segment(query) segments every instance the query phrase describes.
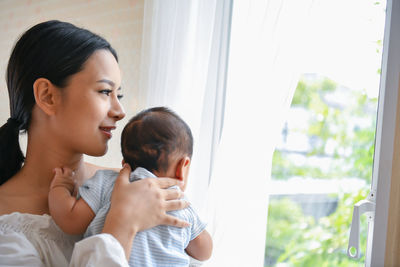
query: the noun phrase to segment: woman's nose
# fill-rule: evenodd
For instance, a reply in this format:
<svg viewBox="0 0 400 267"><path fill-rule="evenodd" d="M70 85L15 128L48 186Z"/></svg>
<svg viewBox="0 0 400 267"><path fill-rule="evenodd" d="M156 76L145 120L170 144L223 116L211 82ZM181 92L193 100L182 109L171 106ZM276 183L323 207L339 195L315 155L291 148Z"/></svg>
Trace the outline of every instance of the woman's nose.
<svg viewBox="0 0 400 267"><path fill-rule="evenodd" d="M117 120L117 121L123 119L125 116L126 115L122 106L120 102L117 97L112 100L111 107L109 112L109 116Z"/></svg>

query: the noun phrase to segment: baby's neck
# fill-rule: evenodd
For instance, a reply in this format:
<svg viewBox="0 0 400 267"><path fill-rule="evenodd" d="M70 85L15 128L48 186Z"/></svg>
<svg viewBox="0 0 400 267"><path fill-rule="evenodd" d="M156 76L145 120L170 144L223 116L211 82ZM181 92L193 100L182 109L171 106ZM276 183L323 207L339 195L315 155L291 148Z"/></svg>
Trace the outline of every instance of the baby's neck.
<svg viewBox="0 0 400 267"><path fill-rule="evenodd" d="M175 173L174 172L158 171L152 171L153 174L158 177L166 177L175 179L179 179L175 176Z"/></svg>
<svg viewBox="0 0 400 267"><path fill-rule="evenodd" d="M152 172L155 176L159 177L170 178L179 180L183 180L178 177L175 176L176 172L175 170L173 171L170 170L166 172L160 171L161 172L157 171L154 171ZM185 191L185 186L183 185L181 186L179 186L181 190L181 191Z"/></svg>

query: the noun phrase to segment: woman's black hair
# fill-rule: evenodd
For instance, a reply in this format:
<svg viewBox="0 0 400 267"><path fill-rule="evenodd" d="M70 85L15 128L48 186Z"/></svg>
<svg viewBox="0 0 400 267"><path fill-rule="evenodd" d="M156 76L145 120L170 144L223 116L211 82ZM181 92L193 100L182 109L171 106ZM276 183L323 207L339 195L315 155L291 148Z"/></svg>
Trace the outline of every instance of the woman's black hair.
<svg viewBox="0 0 400 267"><path fill-rule="evenodd" d="M105 49L111 52L118 62L117 53L105 39L85 29L80 28L70 23L53 20L35 25L24 33L16 43L13 49L7 66L6 79L9 95L10 113L10 117L7 122L0 129L0 186L20 170L24 159L19 143L19 133L28 131L30 125L32 110L35 104L33 89L34 82L39 78L45 78L61 89L68 84L70 76L82 70L85 62L96 50Z"/></svg>

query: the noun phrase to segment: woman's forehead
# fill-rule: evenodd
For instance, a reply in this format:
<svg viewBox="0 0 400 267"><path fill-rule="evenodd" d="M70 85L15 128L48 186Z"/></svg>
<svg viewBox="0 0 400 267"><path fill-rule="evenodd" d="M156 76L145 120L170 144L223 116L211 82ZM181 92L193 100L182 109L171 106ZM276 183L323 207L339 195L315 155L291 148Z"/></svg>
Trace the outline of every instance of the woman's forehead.
<svg viewBox="0 0 400 267"><path fill-rule="evenodd" d="M97 83L103 81L108 81L108 84L113 87L120 87L121 81L121 74L118 63L112 54L107 50L101 49L103 50L98 50L93 53L84 64L82 71L81 71L75 75L78 80L82 80L88 83Z"/></svg>

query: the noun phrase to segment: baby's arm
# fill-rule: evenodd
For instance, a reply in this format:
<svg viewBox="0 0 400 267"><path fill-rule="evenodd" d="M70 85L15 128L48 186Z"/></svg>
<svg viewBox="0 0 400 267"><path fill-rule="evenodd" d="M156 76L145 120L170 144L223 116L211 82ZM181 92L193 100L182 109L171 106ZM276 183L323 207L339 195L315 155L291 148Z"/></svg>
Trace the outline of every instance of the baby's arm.
<svg viewBox="0 0 400 267"><path fill-rule="evenodd" d="M209 233L205 230L204 229L197 237L190 241L186 249L187 254L196 259L200 261L204 261L209 259L211 257L213 242L212 244L212 239Z"/></svg>
<svg viewBox="0 0 400 267"><path fill-rule="evenodd" d="M49 199L49 210L52 217L58 226L65 232L69 234L83 234L95 215L89 205L81 198L77 200L74 195L75 183L73 179L73 173L70 169L64 168L55 168L55 175L50 186Z"/></svg>

